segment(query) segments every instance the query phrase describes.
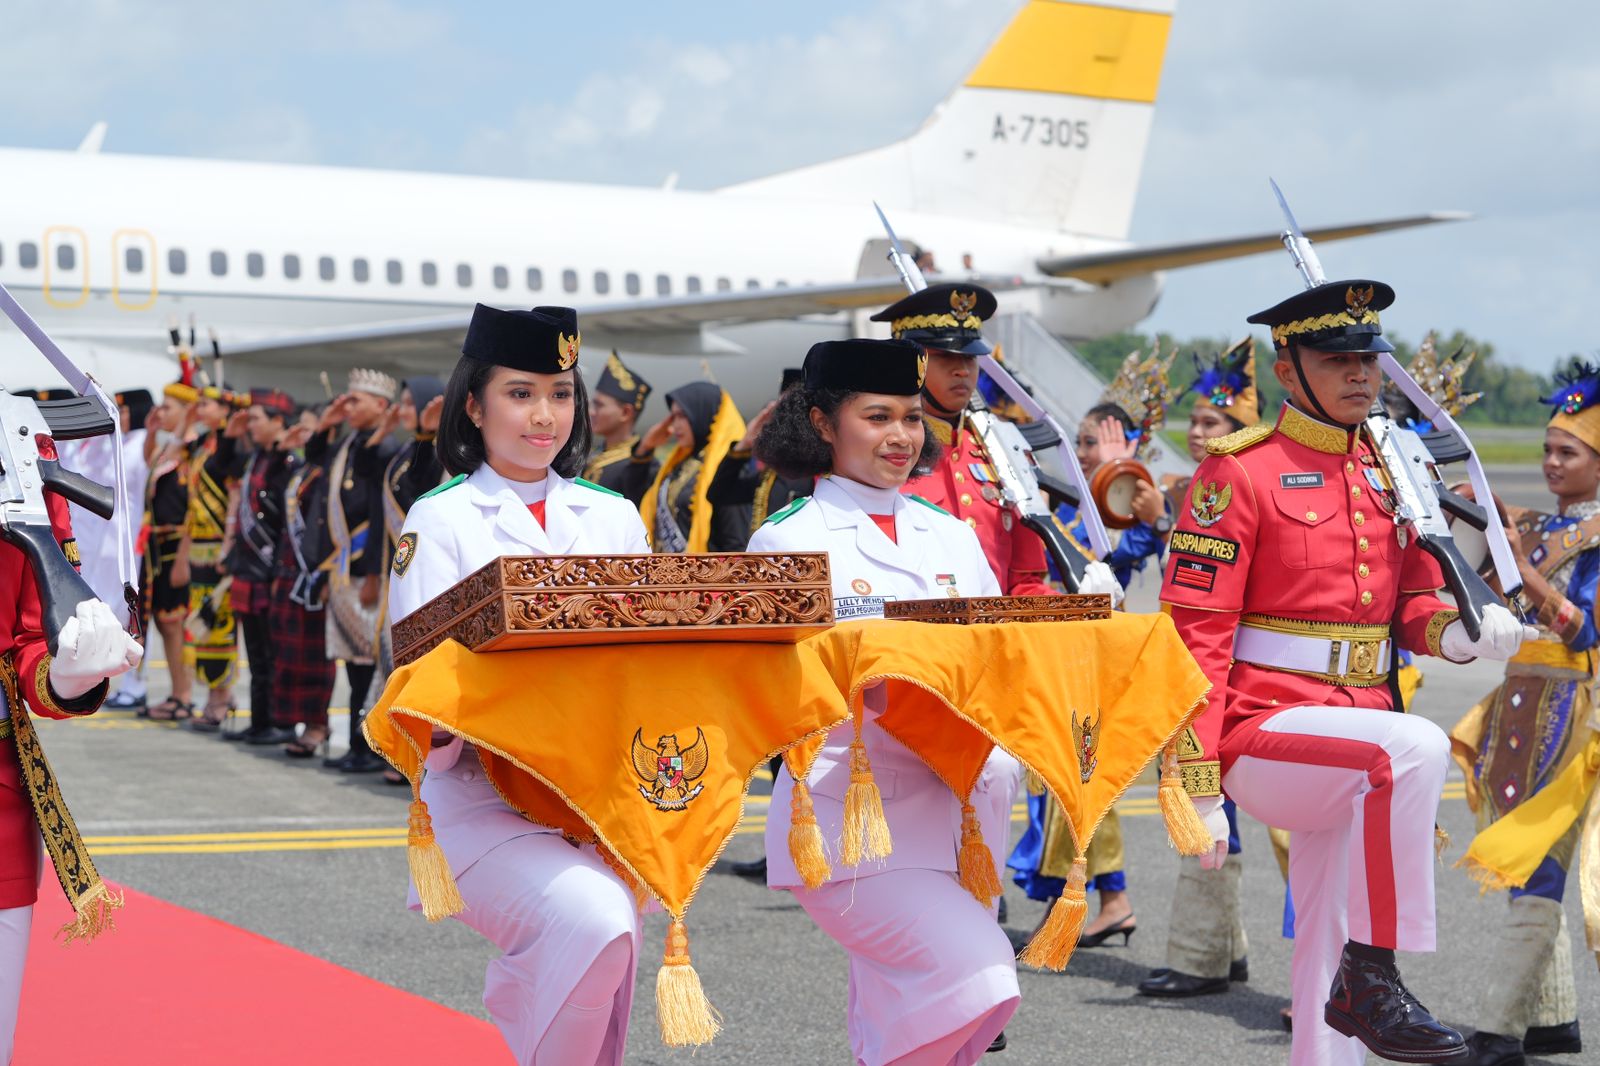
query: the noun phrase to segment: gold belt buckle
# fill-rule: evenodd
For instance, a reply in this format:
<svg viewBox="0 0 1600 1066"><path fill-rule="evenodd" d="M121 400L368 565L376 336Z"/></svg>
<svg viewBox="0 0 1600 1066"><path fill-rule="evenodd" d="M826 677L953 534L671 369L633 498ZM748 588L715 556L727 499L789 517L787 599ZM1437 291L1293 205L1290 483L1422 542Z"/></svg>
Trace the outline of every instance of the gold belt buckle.
<svg viewBox="0 0 1600 1066"><path fill-rule="evenodd" d="M1372 680L1377 677L1382 645L1381 640L1345 640L1335 639L1330 641L1330 654L1327 672L1331 675L1341 676L1357 680ZM1341 670L1341 653L1346 645L1349 649L1348 659Z"/></svg>

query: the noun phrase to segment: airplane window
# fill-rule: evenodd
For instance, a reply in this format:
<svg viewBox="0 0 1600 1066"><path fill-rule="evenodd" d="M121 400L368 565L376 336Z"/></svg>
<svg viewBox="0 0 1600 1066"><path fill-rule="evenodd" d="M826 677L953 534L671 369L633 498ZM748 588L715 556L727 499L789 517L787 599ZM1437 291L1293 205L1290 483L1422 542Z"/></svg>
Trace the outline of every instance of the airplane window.
<svg viewBox="0 0 1600 1066"><path fill-rule="evenodd" d="M565 292L570 293L576 292L578 288L578 273L574 270L568 269L563 272L563 288Z"/></svg>
<svg viewBox="0 0 1600 1066"><path fill-rule="evenodd" d="M641 281L639 275L634 272L630 272L625 275L625 288L628 295L636 296L640 294L641 290Z"/></svg>
<svg viewBox="0 0 1600 1066"><path fill-rule="evenodd" d="M746 285L746 290L758 290L760 287L760 282L756 279L752 278L747 280Z"/></svg>
<svg viewBox="0 0 1600 1066"><path fill-rule="evenodd" d="M503 266L494 266L492 276L494 287L498 289L506 289L509 285L509 273L507 268Z"/></svg>
<svg viewBox="0 0 1600 1066"><path fill-rule="evenodd" d="M469 288L472 284L472 269L469 264L458 264L456 271L456 279L459 286L463 288Z"/></svg>
<svg viewBox="0 0 1600 1066"><path fill-rule="evenodd" d="M246 262L247 273L250 277L257 278L261 278L264 274L264 258L261 253L255 252L247 253Z"/></svg>
<svg viewBox="0 0 1600 1066"><path fill-rule="evenodd" d="M732 287L731 279L724 277L717 277L715 285L717 292L724 292L731 291Z"/></svg>
<svg viewBox="0 0 1600 1066"><path fill-rule="evenodd" d="M21 242L18 247L18 258L20 267L26 269L35 269L38 265L38 246L32 242Z"/></svg>
<svg viewBox="0 0 1600 1066"><path fill-rule="evenodd" d="M183 249L173 248L168 251L168 272L174 275L182 275L186 273L187 265L187 258L186 253Z"/></svg>
<svg viewBox="0 0 1600 1066"><path fill-rule="evenodd" d="M361 283L369 282L370 274L368 259L359 257L352 260L352 276L354 281Z"/></svg>
<svg viewBox="0 0 1600 1066"><path fill-rule="evenodd" d="M130 273L139 273L144 270L143 251L140 247L130 245L125 250L125 269Z"/></svg>
<svg viewBox="0 0 1600 1066"><path fill-rule="evenodd" d="M426 261L421 264L420 273L422 282L426 285L433 286L437 284L438 278L438 273L436 265L432 262Z"/></svg>
<svg viewBox="0 0 1600 1066"><path fill-rule="evenodd" d="M301 264L299 256L295 254L285 254L282 263L284 277L291 280L300 278L301 273Z"/></svg>
<svg viewBox="0 0 1600 1066"><path fill-rule="evenodd" d="M76 251L73 245L64 242L57 246L56 255L59 270L70 270L75 267Z"/></svg>
<svg viewBox="0 0 1600 1066"><path fill-rule="evenodd" d="M671 281L669 276L665 274L659 274L656 278L656 290L658 295L666 296L671 294Z"/></svg>
<svg viewBox="0 0 1600 1066"><path fill-rule="evenodd" d="M702 291L701 280L698 276L691 275L686 280L686 288L689 293L698 293Z"/></svg>
<svg viewBox="0 0 1600 1066"><path fill-rule="evenodd" d="M394 284L400 284L403 280L403 269L401 261L392 259L387 261L386 266L386 276L389 283Z"/></svg>
<svg viewBox="0 0 1600 1066"><path fill-rule="evenodd" d="M227 254L222 251L213 251L210 255L210 271L215 276L226 276L228 266L227 259Z"/></svg>
<svg viewBox="0 0 1600 1066"><path fill-rule="evenodd" d="M597 295L604 295L609 293L610 285L609 274L604 271L596 271L594 275L594 289Z"/></svg>
<svg viewBox="0 0 1600 1066"><path fill-rule="evenodd" d="M332 257L324 256L319 258L318 269L320 278L325 281L334 281L336 274L335 263Z"/></svg>
<svg viewBox="0 0 1600 1066"><path fill-rule="evenodd" d="M538 291L542 289L542 271L536 267L530 267L527 271L527 286L530 291Z"/></svg>
<svg viewBox="0 0 1600 1066"><path fill-rule="evenodd" d="M780 288L789 288L789 283L785 280L779 280L775 282L775 287Z"/></svg>

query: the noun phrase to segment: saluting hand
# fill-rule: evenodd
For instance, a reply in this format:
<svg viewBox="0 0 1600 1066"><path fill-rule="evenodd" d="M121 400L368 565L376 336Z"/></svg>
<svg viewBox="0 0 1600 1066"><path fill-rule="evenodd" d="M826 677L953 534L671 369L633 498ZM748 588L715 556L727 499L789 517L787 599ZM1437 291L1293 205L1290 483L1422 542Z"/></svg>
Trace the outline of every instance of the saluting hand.
<svg viewBox="0 0 1600 1066"><path fill-rule="evenodd" d="M761 410L748 424L745 434L735 447L735 451L746 452L752 450L755 442L764 426L769 422L779 401L775 399L768 402Z"/></svg>
<svg viewBox="0 0 1600 1066"><path fill-rule="evenodd" d="M241 410L233 413L229 418L225 426L223 435L228 438L237 439L244 435L247 428L248 410Z"/></svg>
<svg viewBox="0 0 1600 1066"><path fill-rule="evenodd" d="M418 419L420 431L426 433L436 433L439 426L445 397L441 395L432 398L419 413Z"/></svg>
<svg viewBox="0 0 1600 1066"><path fill-rule="evenodd" d="M316 432L321 433L326 432L348 416L349 412L355 401L355 397L349 392L341 395L329 404L318 421Z"/></svg>
<svg viewBox="0 0 1600 1066"><path fill-rule="evenodd" d="M1108 416L1101 419L1096 425L1099 464L1121 459L1132 458L1137 450L1137 441L1129 440L1123 423L1115 417Z"/></svg>
<svg viewBox="0 0 1600 1066"><path fill-rule="evenodd" d="M670 414L648 430L642 437L635 449L635 455L647 455L655 451L672 439L672 426L673 416Z"/></svg>

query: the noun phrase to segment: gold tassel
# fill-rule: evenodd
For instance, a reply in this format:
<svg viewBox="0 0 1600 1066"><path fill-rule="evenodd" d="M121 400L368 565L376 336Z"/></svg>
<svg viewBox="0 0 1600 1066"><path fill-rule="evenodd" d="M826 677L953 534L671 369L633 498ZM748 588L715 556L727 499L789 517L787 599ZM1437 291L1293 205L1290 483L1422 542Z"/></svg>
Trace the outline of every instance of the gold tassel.
<svg viewBox="0 0 1600 1066"><path fill-rule="evenodd" d="M1158 792L1158 799L1171 843L1182 856L1200 856L1212 850L1214 843L1204 823L1184 788L1174 749L1170 747L1164 752Z"/></svg>
<svg viewBox="0 0 1600 1066"><path fill-rule="evenodd" d="M872 773L863 742L859 737L850 745L851 765L850 782L846 791L841 849L841 860L844 865L855 866L865 859L876 861L888 857L892 851L892 841L883 808L881 793Z"/></svg>
<svg viewBox="0 0 1600 1066"><path fill-rule="evenodd" d="M663 963L658 973L656 990L657 1012L662 1041L669 1046L677 1047L709 1044L721 1029L718 1015L706 997L699 977L691 964L687 934L682 920L674 918L669 926Z"/></svg>
<svg viewBox="0 0 1600 1066"><path fill-rule="evenodd" d="M807 887L814 890L826 883L832 874L809 790L803 781L795 780L791 796L791 823L789 833L789 850L796 869Z"/></svg>
<svg viewBox="0 0 1600 1066"><path fill-rule="evenodd" d="M125 907L125 895L121 893L112 893L103 881L97 883L74 903L75 919L61 926L56 935L69 944L75 940L92 940L101 934L115 930L114 912Z"/></svg>
<svg viewBox="0 0 1600 1066"><path fill-rule="evenodd" d="M975 809L967 800L962 800L961 844L958 853L958 870L961 886L987 908L1003 891L994 863L993 854L985 843Z"/></svg>
<svg viewBox="0 0 1600 1066"><path fill-rule="evenodd" d="M409 808L407 857L411 875L426 918L432 923L459 913L467 909L443 852L436 842L427 805L416 794Z"/></svg>
<svg viewBox="0 0 1600 1066"><path fill-rule="evenodd" d="M1071 958L1085 923L1087 910L1086 897L1086 860L1081 855L1074 861L1063 893L1053 906L1047 920L1019 956L1019 961L1034 967L1059 971L1065 968Z"/></svg>

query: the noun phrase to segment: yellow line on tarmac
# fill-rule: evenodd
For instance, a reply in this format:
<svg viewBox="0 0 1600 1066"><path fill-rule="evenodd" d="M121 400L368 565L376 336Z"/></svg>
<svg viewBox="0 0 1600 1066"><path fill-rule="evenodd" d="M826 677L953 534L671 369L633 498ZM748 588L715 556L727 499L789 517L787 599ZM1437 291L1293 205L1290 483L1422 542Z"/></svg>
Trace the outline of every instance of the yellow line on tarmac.
<svg viewBox="0 0 1600 1066"><path fill-rule="evenodd" d="M223 832L214 833L84 836L84 843L92 845L175 844L202 843L337 839L404 836L407 831L405 826L393 827L359 828L326 830Z"/></svg>
<svg viewBox="0 0 1600 1066"><path fill-rule="evenodd" d="M94 855L218 854L295 851L340 850L371 848L397 848L406 846L405 836L391 838L312 840L205 843L158 845L96 846Z"/></svg>

